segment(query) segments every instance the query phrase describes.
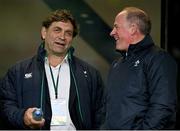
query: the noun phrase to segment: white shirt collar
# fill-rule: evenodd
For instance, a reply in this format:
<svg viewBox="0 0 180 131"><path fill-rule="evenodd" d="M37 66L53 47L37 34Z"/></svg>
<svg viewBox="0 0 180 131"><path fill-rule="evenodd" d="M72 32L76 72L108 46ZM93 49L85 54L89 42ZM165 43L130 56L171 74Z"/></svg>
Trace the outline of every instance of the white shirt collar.
<svg viewBox="0 0 180 131"><path fill-rule="evenodd" d="M67 54L60 64L59 64L55 67L53 68L60 68L58 67L64 63L68 63L66 64L70 63L68 61L68 54ZM45 64L49 64L49 62L48 57L45 57Z"/></svg>

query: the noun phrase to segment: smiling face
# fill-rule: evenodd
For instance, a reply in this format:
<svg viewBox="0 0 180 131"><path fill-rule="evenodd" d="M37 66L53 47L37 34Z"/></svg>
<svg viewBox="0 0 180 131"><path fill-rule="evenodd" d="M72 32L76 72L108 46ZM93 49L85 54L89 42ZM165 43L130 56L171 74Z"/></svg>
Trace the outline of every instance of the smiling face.
<svg viewBox="0 0 180 131"><path fill-rule="evenodd" d="M119 50L123 50L127 51L129 46L130 43L131 45L131 30L129 22L126 19L126 15L127 15L125 11L124 11L120 13L116 16L114 23L114 26L112 32L111 30L110 36L114 37L114 38L116 42L116 49Z"/></svg>
<svg viewBox="0 0 180 131"><path fill-rule="evenodd" d="M71 45L73 38L73 26L70 21L65 22L61 21L57 21L59 22L53 22L49 27L49 28L42 27L41 33L43 40L44 38L45 43L45 47L48 53L48 55L65 56L68 50Z"/></svg>

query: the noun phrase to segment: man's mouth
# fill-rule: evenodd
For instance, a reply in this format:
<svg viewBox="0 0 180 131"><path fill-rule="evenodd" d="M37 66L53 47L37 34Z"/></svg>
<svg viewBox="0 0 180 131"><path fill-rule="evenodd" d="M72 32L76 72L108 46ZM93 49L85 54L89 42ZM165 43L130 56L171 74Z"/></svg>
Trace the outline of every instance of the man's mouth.
<svg viewBox="0 0 180 131"><path fill-rule="evenodd" d="M115 39L116 44L119 40L120 39Z"/></svg>
<svg viewBox="0 0 180 131"><path fill-rule="evenodd" d="M117 41L120 39L116 37L115 38L114 36L114 40Z"/></svg>
<svg viewBox="0 0 180 131"><path fill-rule="evenodd" d="M64 48L65 44L66 43L58 42L54 42L55 44L59 46L63 46Z"/></svg>

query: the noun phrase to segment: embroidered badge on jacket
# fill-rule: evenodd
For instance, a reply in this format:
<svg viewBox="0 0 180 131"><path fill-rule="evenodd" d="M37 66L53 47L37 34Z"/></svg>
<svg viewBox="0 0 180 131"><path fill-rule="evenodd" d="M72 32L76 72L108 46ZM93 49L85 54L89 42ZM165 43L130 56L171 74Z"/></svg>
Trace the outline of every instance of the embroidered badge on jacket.
<svg viewBox="0 0 180 131"><path fill-rule="evenodd" d="M137 67L139 65L140 61L139 60L135 61L135 62L134 66Z"/></svg>
<svg viewBox="0 0 180 131"><path fill-rule="evenodd" d="M24 77L26 79L32 78L32 72L30 73L26 73Z"/></svg>

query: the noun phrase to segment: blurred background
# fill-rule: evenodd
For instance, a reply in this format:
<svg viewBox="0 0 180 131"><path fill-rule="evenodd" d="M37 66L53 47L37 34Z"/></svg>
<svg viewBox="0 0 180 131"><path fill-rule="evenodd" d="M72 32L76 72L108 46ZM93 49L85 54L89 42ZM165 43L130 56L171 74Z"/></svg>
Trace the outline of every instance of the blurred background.
<svg viewBox="0 0 180 131"><path fill-rule="evenodd" d="M0 78L2 78L10 67L16 63L16 62L24 59L30 57L35 54L39 45L41 41L40 36L41 23L44 19L52 10L65 8L70 10L77 20L80 27L80 33L73 42L73 46L75 47L75 55L92 65L99 70L102 76L104 81L106 81L106 76L107 76L109 67L111 63L118 55L113 48L115 47L113 39L109 35L113 25L114 19L117 14L120 10L126 6L135 6L140 8L146 11L150 15L152 22L152 30L151 34L156 44L161 47L168 51L176 60L179 68L180 60L179 28L178 24L180 23L178 17L180 14L180 3L176 0L171 1L165 0L0 0L0 70ZM177 85L178 94L179 96L179 73L178 71L178 87ZM179 112L177 118L179 123ZM177 125L177 129L179 129L178 124ZM179 105L178 108L179 111Z"/></svg>
<svg viewBox="0 0 180 131"><path fill-rule="evenodd" d="M117 14L123 7L128 6L137 6L147 11L151 17L153 25L152 31L152 35L156 43L156 44L160 45L161 39L161 0L153 0L149 1L145 0L83 0L0 0L0 27L0 51L1 53L0 57L1 61L0 68L0 78L4 75L9 67L10 67L18 61L26 58L31 56L36 53L38 47L41 41L40 37L41 23L44 19L51 11L59 8L63 9L64 8L70 10L77 20L80 27L80 33L78 37L73 41L73 45L75 48L75 55L76 55L90 64L96 67L101 73L104 80L105 80L109 66L114 59L117 55L114 49L115 45L113 39L108 35L111 31L113 25L114 19Z"/></svg>

